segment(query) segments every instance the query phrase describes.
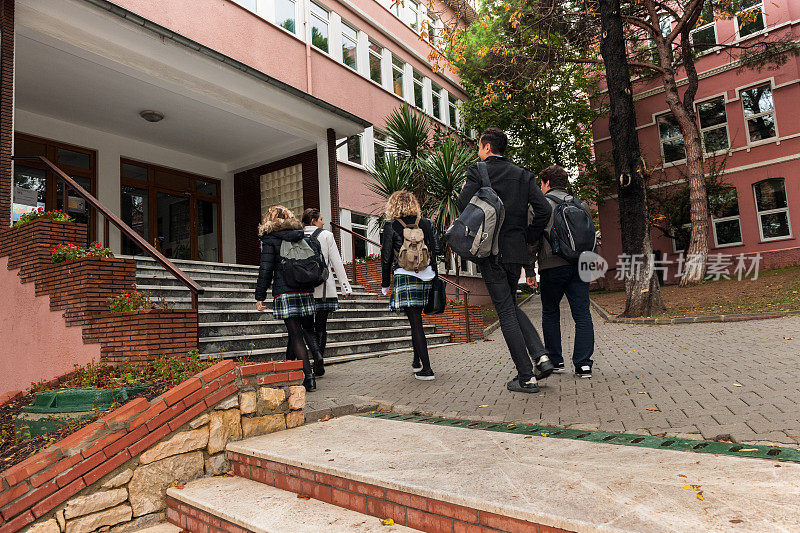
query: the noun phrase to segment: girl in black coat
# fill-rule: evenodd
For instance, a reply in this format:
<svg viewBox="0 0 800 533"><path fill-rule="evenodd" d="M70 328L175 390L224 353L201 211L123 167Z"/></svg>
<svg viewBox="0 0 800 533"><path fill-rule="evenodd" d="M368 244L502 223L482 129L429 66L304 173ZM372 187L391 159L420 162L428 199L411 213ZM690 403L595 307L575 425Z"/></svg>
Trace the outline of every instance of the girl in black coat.
<svg viewBox="0 0 800 533"><path fill-rule="evenodd" d="M392 194L387 202L385 213L387 220L384 226L381 255L382 267L382 291L384 295L388 294L391 282L390 309L404 312L408 318L411 328L414 356L411 366L417 380L433 380L435 376L431 367L422 320L422 310L427 303L433 281L437 274L437 259L442 253L442 248L438 234L430 219L422 218L419 204L414 194L406 191L399 191ZM398 265L397 256L403 244L405 227L415 225L423 231L425 244L430 254L430 264L417 272L405 270Z"/></svg>
<svg viewBox="0 0 800 533"><path fill-rule="evenodd" d="M273 306L273 318L283 319L287 327L289 338L289 346L295 358L302 360L305 378L303 384L308 392L316 388L315 379L309 359L308 351L304 341L302 323L309 320L313 323L315 309L313 291L299 291L289 288L284 279L281 269L277 268L280 262L280 248L284 241L297 242L305 237L301 223L290 210L283 206L277 205L268 209L259 227L259 233L261 241L261 260L255 295L257 309L262 312L266 310L264 302L268 289L272 286Z"/></svg>

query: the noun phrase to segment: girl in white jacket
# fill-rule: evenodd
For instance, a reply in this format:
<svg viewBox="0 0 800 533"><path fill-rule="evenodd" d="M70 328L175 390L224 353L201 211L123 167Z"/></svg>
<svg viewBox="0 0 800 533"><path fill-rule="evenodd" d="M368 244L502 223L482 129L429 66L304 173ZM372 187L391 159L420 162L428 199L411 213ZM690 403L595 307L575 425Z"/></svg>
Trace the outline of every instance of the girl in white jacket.
<svg viewBox="0 0 800 533"><path fill-rule="evenodd" d="M323 229L323 217L318 209L310 208L304 211L302 218L305 234L316 238L320 244L321 250L326 263L332 270L341 285L343 298L346 298L353 292L345 271L343 263L332 232ZM326 281L314 289L315 312L313 332L316 336L319 351L314 354L314 377L321 377L324 373L323 357L327 338L327 322L329 314L338 309L338 303L336 283L333 275L329 275Z"/></svg>

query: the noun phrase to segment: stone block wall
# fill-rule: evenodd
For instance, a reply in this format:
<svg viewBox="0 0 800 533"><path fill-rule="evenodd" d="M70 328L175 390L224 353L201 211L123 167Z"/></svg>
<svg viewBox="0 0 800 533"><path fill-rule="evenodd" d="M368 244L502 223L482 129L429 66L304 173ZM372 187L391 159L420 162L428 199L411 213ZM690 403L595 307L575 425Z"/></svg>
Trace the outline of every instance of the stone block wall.
<svg viewBox="0 0 800 533"><path fill-rule="evenodd" d="M232 469L224 452L228 442L298 426L304 423L305 390L300 384L303 376L301 361L272 362L236 367L232 361L223 361L172 388L153 400L136 399L22 462L0 473L0 533L10 532L29 527L33 531L83 533L106 527L113 531L128 531L165 520L166 488L204 476L222 475Z"/></svg>

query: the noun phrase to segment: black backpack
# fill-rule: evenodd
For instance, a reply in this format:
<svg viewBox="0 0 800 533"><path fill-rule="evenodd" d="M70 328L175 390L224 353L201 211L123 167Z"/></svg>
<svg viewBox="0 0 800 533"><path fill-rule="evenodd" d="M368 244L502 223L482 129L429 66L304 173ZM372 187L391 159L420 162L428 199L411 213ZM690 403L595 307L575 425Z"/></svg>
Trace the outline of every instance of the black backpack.
<svg viewBox="0 0 800 533"><path fill-rule="evenodd" d="M553 225L547 237L553 251L557 255L570 262L577 263L581 253L587 251L594 251L596 246L596 234L591 216L581 207L581 201L573 196L568 196L562 199L550 194L544 196L556 203L553 213Z"/></svg>
<svg viewBox="0 0 800 533"><path fill-rule="evenodd" d="M317 229L311 236L305 236L297 242L283 241L280 248L280 268L287 287L297 290L311 290L327 280L329 274L329 270L325 262L317 236L321 229Z"/></svg>
<svg viewBox="0 0 800 533"><path fill-rule="evenodd" d="M504 220L505 212L503 202L491 186L486 163L482 161L477 163L477 167L481 176L481 187L474 195L459 217L445 232L445 239L452 250L462 258L470 260L475 260L498 254L498 236Z"/></svg>

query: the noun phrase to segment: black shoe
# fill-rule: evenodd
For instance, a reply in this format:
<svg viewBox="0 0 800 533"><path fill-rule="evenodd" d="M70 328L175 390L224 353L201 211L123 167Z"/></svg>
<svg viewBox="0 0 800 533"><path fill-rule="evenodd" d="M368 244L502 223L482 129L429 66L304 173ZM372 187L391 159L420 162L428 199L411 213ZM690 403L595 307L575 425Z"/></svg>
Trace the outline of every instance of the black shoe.
<svg viewBox="0 0 800 533"><path fill-rule="evenodd" d="M533 377L523 382L518 379L511 380L507 384L507 389L514 392L532 393L536 393L541 392L536 381L536 378Z"/></svg>
<svg viewBox="0 0 800 533"><path fill-rule="evenodd" d="M419 359L415 357L412 363L412 372L415 373L420 372L422 369L422 365Z"/></svg>
<svg viewBox="0 0 800 533"><path fill-rule="evenodd" d="M416 379L426 381L431 381L435 379L434 372L430 369L422 370L414 374Z"/></svg>
<svg viewBox="0 0 800 533"><path fill-rule="evenodd" d="M592 370L591 366L587 365L585 365L578 368L577 367L575 373L578 377L583 378L592 378Z"/></svg>
<svg viewBox="0 0 800 533"><path fill-rule="evenodd" d="M565 370L565 366L563 362L559 363L554 363L554 367L555 367L553 371L555 373L563 373Z"/></svg>
<svg viewBox="0 0 800 533"><path fill-rule="evenodd" d="M547 355L540 356L536 365L536 379L543 379L547 377L552 374L555 369L555 365L552 363Z"/></svg>
<svg viewBox="0 0 800 533"><path fill-rule="evenodd" d="M316 384L315 377L313 371L304 377L303 384L307 392L311 392L316 390Z"/></svg>
<svg viewBox="0 0 800 533"><path fill-rule="evenodd" d="M318 378L324 376L325 372L324 363L322 358L318 359L315 359L313 365L314 376Z"/></svg>

